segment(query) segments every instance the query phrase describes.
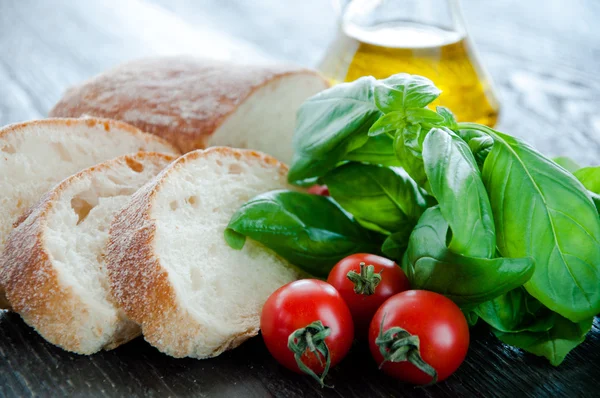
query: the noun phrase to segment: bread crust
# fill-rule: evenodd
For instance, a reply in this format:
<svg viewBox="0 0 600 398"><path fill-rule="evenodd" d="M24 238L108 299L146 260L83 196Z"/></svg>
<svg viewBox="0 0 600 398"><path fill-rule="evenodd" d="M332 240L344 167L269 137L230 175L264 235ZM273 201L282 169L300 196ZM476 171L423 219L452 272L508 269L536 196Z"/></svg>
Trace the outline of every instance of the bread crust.
<svg viewBox="0 0 600 398"><path fill-rule="evenodd" d="M87 308L70 286L62 285L49 254L44 246L44 234L46 229L47 217L53 205L59 198L62 192L75 182L92 173L99 172L109 168L117 161L121 160L138 162L151 158L157 161L172 162L176 158L170 155L150 152L141 152L134 155L127 155L86 169L64 180L53 189L45 194L28 212L29 216L23 220L10 234L0 260L0 269L4 269L2 281L6 289L6 293L14 311L18 312L27 324L33 327L48 341L66 350L81 354L92 354L102 348L112 349L140 335L140 329L134 324L130 322L123 323L115 335L119 337L117 341L108 341L104 346L96 347L88 341L84 341L77 331L86 325Z"/></svg>
<svg viewBox="0 0 600 398"><path fill-rule="evenodd" d="M120 121L108 118L84 116L75 118L69 117L57 117L23 122L11 124L0 128L0 139L14 133L18 134L25 129L31 126L52 126L58 129L60 128L80 125L84 125L88 127L102 126L103 130L109 133L113 130L122 132L126 132L132 135L142 137L145 143L149 143L155 141L169 148L173 153L178 154L182 153L177 148L165 139L146 133L130 124Z"/></svg>
<svg viewBox="0 0 600 398"><path fill-rule="evenodd" d="M53 118L30 121L12 124L6 126L0 129L0 150L2 145L1 140L12 134L20 134L24 131L33 126L43 126L53 128L57 131L64 131L67 135L71 128L75 128L78 126L84 126L92 128L98 126L108 134L116 131L120 134L129 134L139 137L146 145L154 141L163 145L175 154L180 154L179 150L170 143L163 139L150 134L147 134L135 127L124 122L102 118L86 117L84 118ZM0 309L10 309L11 305L5 294L5 290L3 286L4 272L2 267L0 267ZM21 223L33 209L27 209L24 215L17 220L15 226Z"/></svg>
<svg viewBox="0 0 600 398"><path fill-rule="evenodd" d="M206 150L197 150L184 155L164 170L159 175L133 195L128 205L116 215L110 229L107 256L107 264L112 295L123 309L129 318L141 325L144 337L149 343L165 353L174 357L189 357L204 358L216 356L229 349L235 348L249 338L258 334L258 327L252 328L230 338L208 356L200 356L194 353L195 337L202 331L202 326L183 308L178 303L175 291L168 278L168 273L162 266L160 260L154 252L156 228L156 224L151 215L154 199L166 177L189 161L215 153L238 158L257 159L266 165L278 168L282 176L286 175L288 170L287 166L270 156L251 150L234 149L226 147L212 147Z"/></svg>
<svg viewBox="0 0 600 398"><path fill-rule="evenodd" d="M171 142L184 153L197 149L206 148L210 136L238 106L257 90L272 81L294 74L307 74L322 79L326 88L329 84L314 71L293 66L259 66L239 65L213 60L184 57L162 57L137 60L116 67L68 90L50 112L50 116L75 117L90 115L123 120L143 130L161 137Z"/></svg>

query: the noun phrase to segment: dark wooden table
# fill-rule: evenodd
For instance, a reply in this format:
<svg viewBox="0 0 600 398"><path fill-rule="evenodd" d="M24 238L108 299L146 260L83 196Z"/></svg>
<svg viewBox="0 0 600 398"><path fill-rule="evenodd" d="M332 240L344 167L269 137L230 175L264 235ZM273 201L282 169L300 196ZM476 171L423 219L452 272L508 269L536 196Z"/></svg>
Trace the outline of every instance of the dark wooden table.
<svg viewBox="0 0 600 398"><path fill-rule="evenodd" d="M160 353L139 339L118 349L86 357L68 353L45 342L14 313L0 312L0 396L189 396L266 397L326 396L355 397L447 396L568 397L600 396L600 322L597 317L586 342L570 354L560 368L553 368L546 361L500 344L483 326L474 328L469 356L457 373L446 382L422 390L405 386L381 375L365 350L356 345L347 359L330 373L334 389L320 389L311 379L290 373L279 366L268 354L259 336L237 349L212 360L173 359ZM0 0L0 125L44 116L66 87L125 60L145 55L186 53L252 62L272 59L285 60L313 66L319 61L335 28L333 11L326 0L202 0L138 0L70 1ZM482 59L495 80L502 100L500 129L525 138L550 155L568 155L584 165L600 164L600 0L463 0L466 18Z"/></svg>

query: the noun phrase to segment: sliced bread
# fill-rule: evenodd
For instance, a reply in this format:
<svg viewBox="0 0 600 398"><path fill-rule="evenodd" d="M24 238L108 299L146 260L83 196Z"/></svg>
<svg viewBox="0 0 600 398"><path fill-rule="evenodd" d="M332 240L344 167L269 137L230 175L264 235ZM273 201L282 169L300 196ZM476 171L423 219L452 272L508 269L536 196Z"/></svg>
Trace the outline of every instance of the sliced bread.
<svg viewBox="0 0 600 398"><path fill-rule="evenodd" d="M328 87L328 83L314 71L294 66L278 65L265 66L243 65L213 60L181 57L160 57L133 61L116 67L68 90L51 111L49 115L63 117L78 117L82 115L105 117L124 121L169 140L183 152L211 146L227 146L253 149L265 152L284 162L292 161L292 136L294 131L296 111L304 100Z"/></svg>
<svg viewBox="0 0 600 398"><path fill-rule="evenodd" d="M249 240L241 251L231 249L224 240L223 235L230 218L241 205L259 193L286 187L286 166L269 156L248 150L215 147L202 151L190 152L173 163L151 182L134 194L130 202L115 218L111 226L107 257L107 263L112 293L129 318L141 324L145 340L163 352L175 357L187 357L204 358L216 356L226 350L236 347L250 337L258 334L260 311L268 296L279 287L299 277L298 271L273 252Z"/></svg>
<svg viewBox="0 0 600 398"><path fill-rule="evenodd" d="M123 156L84 170L66 179L46 194L31 210L27 218L10 234L0 261L4 269L6 293L15 311L19 313L26 323L33 327L48 341L66 350L81 354L91 354L104 348L110 349L126 342L140 334L139 327L118 308L110 294L104 257L108 238L109 227L114 215L128 200L133 193L157 174L176 158L158 153L141 152L134 155Z"/></svg>
<svg viewBox="0 0 600 398"><path fill-rule="evenodd" d="M42 195L63 179L83 169L118 156L141 151L151 151L177 153L176 149L160 138L147 134L125 123L101 119L87 118L85 119L50 119L34 121L11 125L0 129L0 254L13 225L27 209L39 200ZM2 287L3 271L0 266L0 308L8 308Z"/></svg>

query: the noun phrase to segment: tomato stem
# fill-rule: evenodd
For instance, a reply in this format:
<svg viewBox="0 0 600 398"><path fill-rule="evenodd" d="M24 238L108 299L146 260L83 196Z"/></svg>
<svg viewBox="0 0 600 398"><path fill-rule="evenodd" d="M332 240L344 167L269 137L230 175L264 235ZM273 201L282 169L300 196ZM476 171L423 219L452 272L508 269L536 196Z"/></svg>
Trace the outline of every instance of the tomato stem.
<svg viewBox="0 0 600 398"><path fill-rule="evenodd" d="M364 262L360 262L360 274L352 270L347 273L347 277L354 285L354 291L356 294L371 295L375 293L376 288L382 280L381 273L375 273L373 264L367 266Z"/></svg>
<svg viewBox="0 0 600 398"><path fill-rule="evenodd" d="M314 378L324 388L324 380L329 370L331 363L330 352L325 340L331 333L330 327L325 327L319 319L303 328L300 328L291 333L288 338L288 348L293 352L298 368L303 372ZM325 358L325 367L320 377L302 361L302 356L308 351L315 355L322 367L323 365L322 358Z"/></svg>
<svg viewBox="0 0 600 398"><path fill-rule="evenodd" d="M422 359L420 352L420 341L418 335L413 335L404 329L396 326L388 329L384 332L384 326L385 314L381 321L379 334L375 341L384 359L379 366L380 368L387 362L401 362L408 361L423 372L432 377L432 381L428 385L433 384L437 382L437 371L430 365Z"/></svg>

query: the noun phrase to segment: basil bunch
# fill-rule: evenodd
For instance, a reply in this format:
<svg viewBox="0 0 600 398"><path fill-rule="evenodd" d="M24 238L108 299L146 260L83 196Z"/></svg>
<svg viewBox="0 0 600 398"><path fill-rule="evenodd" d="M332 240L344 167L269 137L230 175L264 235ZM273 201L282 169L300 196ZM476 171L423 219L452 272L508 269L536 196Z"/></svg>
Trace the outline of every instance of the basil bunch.
<svg viewBox="0 0 600 398"><path fill-rule="evenodd" d="M316 183L328 185L331 199L292 191L271 192L252 199L234 215L224 235L231 246L240 250L247 235L313 275L325 276L338 260L357 251L383 254L401 263L413 287L444 293L461 307L472 323L481 318L503 342L546 357L557 366L590 330L593 316L600 311L600 167L580 169L575 163L564 158L554 162L520 140L475 123L458 123L449 109L438 106L435 111L427 108L441 93L427 78L400 73L384 80L366 77L328 89L307 100L300 108L293 142L295 154L288 177L290 183L300 186Z"/></svg>

